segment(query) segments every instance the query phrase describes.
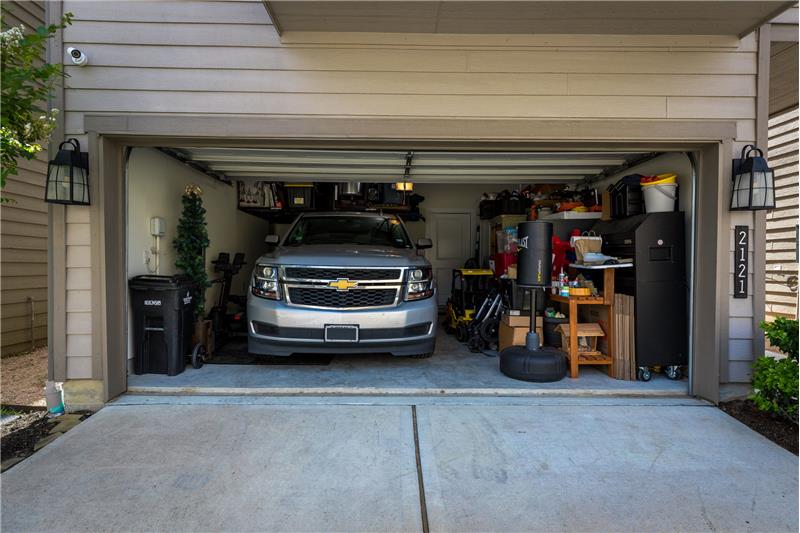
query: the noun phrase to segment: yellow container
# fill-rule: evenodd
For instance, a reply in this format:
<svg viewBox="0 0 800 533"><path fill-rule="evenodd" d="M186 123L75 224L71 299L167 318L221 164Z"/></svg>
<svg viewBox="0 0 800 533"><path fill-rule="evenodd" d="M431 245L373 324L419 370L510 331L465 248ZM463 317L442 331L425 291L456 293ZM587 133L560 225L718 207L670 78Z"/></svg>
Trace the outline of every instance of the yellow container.
<svg viewBox="0 0 800 533"><path fill-rule="evenodd" d="M587 287L570 287L569 290L570 296L591 296L592 292L591 288Z"/></svg>
<svg viewBox="0 0 800 533"><path fill-rule="evenodd" d="M656 176L660 179L657 180L640 184L644 187L652 185L672 184L677 182L677 175L673 173L668 173L666 174L661 174Z"/></svg>

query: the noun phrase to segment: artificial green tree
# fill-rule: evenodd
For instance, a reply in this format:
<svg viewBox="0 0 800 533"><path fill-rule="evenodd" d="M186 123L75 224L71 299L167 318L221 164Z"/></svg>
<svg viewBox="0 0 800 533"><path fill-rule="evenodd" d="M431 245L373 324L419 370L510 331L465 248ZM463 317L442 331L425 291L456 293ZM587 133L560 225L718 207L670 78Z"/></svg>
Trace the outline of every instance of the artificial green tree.
<svg viewBox="0 0 800 533"><path fill-rule="evenodd" d="M204 313L205 301L205 290L210 287L205 264L205 250L209 245L209 241L205 216L206 212L202 200L202 191L198 185L188 185L182 197L182 213L177 226L177 236L172 243L177 252L176 265L193 284L192 292L194 305L195 318L200 319Z"/></svg>

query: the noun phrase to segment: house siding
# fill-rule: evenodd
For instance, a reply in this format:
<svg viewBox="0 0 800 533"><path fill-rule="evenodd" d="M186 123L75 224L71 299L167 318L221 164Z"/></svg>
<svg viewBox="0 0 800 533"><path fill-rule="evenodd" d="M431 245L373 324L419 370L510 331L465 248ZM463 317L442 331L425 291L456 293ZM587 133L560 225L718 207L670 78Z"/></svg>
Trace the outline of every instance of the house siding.
<svg viewBox="0 0 800 533"><path fill-rule="evenodd" d="M798 274L797 251L798 195L798 108L772 116L769 122L770 129L768 155L770 166L775 171L776 209L767 214L766 299L766 320L773 320L780 316L797 318L798 302L797 285L793 291L786 283L793 276L796 282Z"/></svg>
<svg viewBox="0 0 800 533"><path fill-rule="evenodd" d="M43 200L47 166L46 151L34 160L18 160L18 173L8 179L2 195L11 201L0 208L0 295L0 346L3 355L21 352L47 343L47 275L48 221L47 206ZM5 26L24 25L27 31L33 30L44 23L45 10L43 2L19 1L3 2L4 15L3 20Z"/></svg>
<svg viewBox="0 0 800 533"><path fill-rule="evenodd" d="M89 67L67 66L65 133L85 139L84 115L133 113L198 115L211 114L243 116L438 117L453 119L506 117L653 120L695 119L736 121L738 128L734 151L755 140L757 49L756 37L671 36L505 35L498 36L292 33L279 37L261 2L79 2L66 0L62 9L75 13L75 23L64 32L64 46L77 46L89 54ZM730 300L731 319L753 319L752 297L748 305ZM92 290L70 286L73 269L90 269L88 254L83 263L67 265L68 292L81 293ZM90 343L78 343L68 357L85 357ZM753 224L753 217L745 212L730 222ZM88 223L89 209L70 207L67 212L83 211L81 223ZM739 380L748 379L741 371L721 372ZM72 252L68 244L68 257L84 256L85 249ZM73 308L68 313L86 313L85 306ZM727 352L727 337L721 343Z"/></svg>

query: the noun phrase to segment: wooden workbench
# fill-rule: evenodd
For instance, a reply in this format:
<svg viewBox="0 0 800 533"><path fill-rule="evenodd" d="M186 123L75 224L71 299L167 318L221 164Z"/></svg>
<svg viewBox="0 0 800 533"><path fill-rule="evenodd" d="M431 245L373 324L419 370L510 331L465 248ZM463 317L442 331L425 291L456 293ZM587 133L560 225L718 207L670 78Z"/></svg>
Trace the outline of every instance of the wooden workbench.
<svg viewBox="0 0 800 533"><path fill-rule="evenodd" d="M575 264L569 264L572 268L590 270L603 270L603 293L599 296L564 297L559 295L549 295L550 300L568 305L570 332L569 350L567 354L569 362L570 378L577 378L579 374L579 365L601 365L610 367L609 375L614 376L614 319L615 269L633 267L633 263L621 263L623 264L590 266ZM578 351L578 308L583 305L598 305L607 307L609 316L606 334L607 353L598 355L594 354L583 354Z"/></svg>

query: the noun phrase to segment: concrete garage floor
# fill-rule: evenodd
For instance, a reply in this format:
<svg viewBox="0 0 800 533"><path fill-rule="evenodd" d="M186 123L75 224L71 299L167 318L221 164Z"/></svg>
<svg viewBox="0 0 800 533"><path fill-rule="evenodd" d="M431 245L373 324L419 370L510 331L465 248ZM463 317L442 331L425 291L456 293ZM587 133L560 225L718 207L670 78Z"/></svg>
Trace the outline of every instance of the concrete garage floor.
<svg viewBox="0 0 800 533"><path fill-rule="evenodd" d="M582 366L579 379L566 378L556 383L529 383L510 379L499 372L499 358L470 352L465 345L440 330L435 355L427 360L376 355L335 356L329 365L206 365L198 370L188 367L182 374L172 377L152 374L128 376L128 392L135 393L263 394L372 394L417 395L440 394L497 395L546 395L569 394L602 395L650 395L673 396L687 394L688 380L671 381L662 375L656 375L648 382L614 380L598 368Z"/></svg>
<svg viewBox="0 0 800 533"><path fill-rule="evenodd" d="M689 398L495 398L148 396L127 395L2 475L2 531L421 531L425 526L433 531L798 531L797 458L712 406Z"/></svg>

